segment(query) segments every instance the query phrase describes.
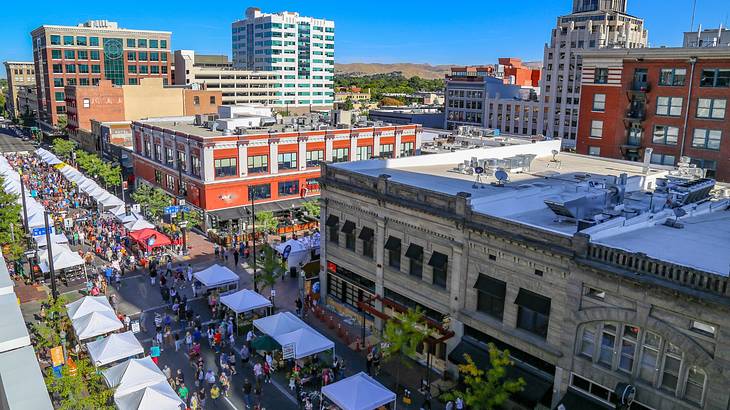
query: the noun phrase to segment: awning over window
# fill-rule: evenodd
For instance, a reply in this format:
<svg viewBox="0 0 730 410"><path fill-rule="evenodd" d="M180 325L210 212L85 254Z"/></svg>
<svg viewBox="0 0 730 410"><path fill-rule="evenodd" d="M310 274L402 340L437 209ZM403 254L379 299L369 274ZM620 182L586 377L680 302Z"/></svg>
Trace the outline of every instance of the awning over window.
<svg viewBox="0 0 730 410"><path fill-rule="evenodd" d="M422 259L423 253L423 249L421 246L414 244L410 244L406 252L405 256L412 259Z"/></svg>
<svg viewBox="0 0 730 410"><path fill-rule="evenodd" d="M384 247L385 249L395 251L395 250L399 250L401 246L401 240L398 238L391 236L389 236Z"/></svg>
<svg viewBox="0 0 730 410"><path fill-rule="evenodd" d="M366 241L367 241L371 240L374 236L374 230L370 228L366 227L363 227L360 232L359 237L359 239Z"/></svg>
<svg viewBox="0 0 730 410"><path fill-rule="evenodd" d="M348 234L352 233L355 229L355 223L351 221L347 220L343 225L341 231Z"/></svg>
<svg viewBox="0 0 730 410"><path fill-rule="evenodd" d="M448 256L438 252L433 252L430 259L429 260L428 265L439 268L442 268L446 266L448 261Z"/></svg>
<svg viewBox="0 0 730 410"><path fill-rule="evenodd" d="M515 300L515 304L545 315L549 315L550 310L551 300L550 299L530 291L521 288L516 299Z"/></svg>
<svg viewBox="0 0 730 410"><path fill-rule="evenodd" d="M329 215L326 221L325 225L328 226L335 226L339 223L339 219L337 216L333 215Z"/></svg>
<svg viewBox="0 0 730 410"><path fill-rule="evenodd" d="M503 299L505 295L506 285L505 283L496 279L491 278L488 276L480 274L474 286L474 288L489 295L499 298Z"/></svg>

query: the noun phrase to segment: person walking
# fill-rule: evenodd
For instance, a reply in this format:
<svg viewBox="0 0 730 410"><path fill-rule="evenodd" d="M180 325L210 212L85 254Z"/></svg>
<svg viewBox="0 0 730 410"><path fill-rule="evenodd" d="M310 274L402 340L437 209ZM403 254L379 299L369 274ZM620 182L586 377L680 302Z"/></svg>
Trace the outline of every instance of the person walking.
<svg viewBox="0 0 730 410"><path fill-rule="evenodd" d="M175 332L174 337L174 341L175 351L177 352L179 351L182 344L182 339L181 341L179 333Z"/></svg>
<svg viewBox="0 0 730 410"><path fill-rule="evenodd" d="M244 402L246 406L247 409L250 409L252 405L251 395L253 386L248 378L245 378L244 381L243 386Z"/></svg>
<svg viewBox="0 0 730 410"><path fill-rule="evenodd" d="M185 343L187 350L188 354L189 353L192 347L193 341L192 335L188 330L185 335Z"/></svg>
<svg viewBox="0 0 730 410"><path fill-rule="evenodd" d="M181 383L180 387L178 389L178 394L181 399L187 406L189 403L189 390L184 383Z"/></svg>
<svg viewBox="0 0 730 410"><path fill-rule="evenodd" d="M233 254L235 266L237 269L239 262L239 254L237 249L234 249Z"/></svg>

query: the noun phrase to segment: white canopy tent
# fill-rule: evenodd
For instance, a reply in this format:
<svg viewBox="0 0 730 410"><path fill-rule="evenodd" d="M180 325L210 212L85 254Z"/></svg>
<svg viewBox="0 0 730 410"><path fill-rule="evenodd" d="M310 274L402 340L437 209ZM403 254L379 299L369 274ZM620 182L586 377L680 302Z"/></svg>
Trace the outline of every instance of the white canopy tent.
<svg viewBox="0 0 730 410"><path fill-rule="evenodd" d="M124 202L122 200L115 196L110 193L107 193L109 194L102 199L98 201L102 203L105 207L122 207L124 206Z"/></svg>
<svg viewBox="0 0 730 410"><path fill-rule="evenodd" d="M237 292L223 296L220 299L221 303L225 305L237 314L248 312L260 308L271 307L272 305L271 301L258 293L248 289L244 289Z"/></svg>
<svg viewBox="0 0 730 410"><path fill-rule="evenodd" d="M102 372L102 374L110 388L116 388L115 395L121 396L143 388L157 384L162 382L167 383L165 375L153 361L149 356L139 359L130 359L118 365L112 367Z"/></svg>
<svg viewBox="0 0 730 410"><path fill-rule="evenodd" d="M68 239L65 234L51 234L50 236L52 245L61 244L68 244ZM36 243L39 248L45 248L49 245L45 235L41 235L43 236L39 236L33 237Z"/></svg>
<svg viewBox="0 0 730 410"><path fill-rule="evenodd" d="M124 325L119 320L113 312L105 311L96 311L72 320L72 325L79 340L83 340L102 335L121 329Z"/></svg>
<svg viewBox="0 0 730 410"><path fill-rule="evenodd" d="M106 296L87 296L66 305L67 313L70 319L73 320L81 317L93 312L97 312L108 311L113 313L114 311Z"/></svg>
<svg viewBox="0 0 730 410"><path fill-rule="evenodd" d="M124 224L125 228L129 231L132 232L145 229L156 229L155 225L152 224L143 219L138 219L132 222L128 222Z"/></svg>
<svg viewBox="0 0 730 410"><path fill-rule="evenodd" d="M53 260L54 270L58 269L59 270L71 268L85 265L85 261L78 253L71 250L63 244L59 244L53 247L52 251L53 255ZM39 266L43 272L49 272L50 268L48 265L48 250L45 249L38 252L40 262Z"/></svg>
<svg viewBox="0 0 730 410"><path fill-rule="evenodd" d="M193 277L208 289L221 288L225 288L228 290L234 290L238 288L239 276L228 268L217 264L215 264L205 269L197 272L194 272Z"/></svg>
<svg viewBox="0 0 730 410"><path fill-rule="evenodd" d="M133 221L144 219L144 217L139 214L135 212L131 212L128 216L126 213L126 209L124 213L118 214L115 213L115 215L119 221L123 224L126 224L130 222L135 222ZM123 208L125 207L120 207Z"/></svg>
<svg viewBox="0 0 730 410"><path fill-rule="evenodd" d="M123 394L115 393L114 400L116 405L119 410L179 410L185 408L185 404L175 392L167 381L151 385Z"/></svg>
<svg viewBox="0 0 730 410"><path fill-rule="evenodd" d="M338 406L341 410L373 410L390 403L396 401L396 394L385 387L377 381L363 372L354 375L323 387L322 394Z"/></svg>
<svg viewBox="0 0 730 410"><path fill-rule="evenodd" d="M310 261L311 261L311 249L309 246L309 241L306 242L302 240L290 239L285 242L281 243L274 248L278 253L287 257L287 268L302 266Z"/></svg>
<svg viewBox="0 0 730 410"><path fill-rule="evenodd" d="M87 343L87 349L94 365L101 366L120 360L145 353L144 349L135 336L133 332L129 331L124 333L112 334L104 339Z"/></svg>
<svg viewBox="0 0 730 410"><path fill-rule="evenodd" d="M295 358L299 359L308 356L327 350L334 350L335 344L315 330L291 312L279 312L281 313L254 320L253 323L254 327L275 339L280 345L284 346L290 344L294 345Z"/></svg>

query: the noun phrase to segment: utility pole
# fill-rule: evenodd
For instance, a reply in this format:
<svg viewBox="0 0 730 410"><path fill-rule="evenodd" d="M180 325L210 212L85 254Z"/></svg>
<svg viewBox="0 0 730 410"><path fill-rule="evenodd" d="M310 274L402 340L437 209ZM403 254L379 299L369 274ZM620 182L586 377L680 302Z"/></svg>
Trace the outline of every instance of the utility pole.
<svg viewBox="0 0 730 410"><path fill-rule="evenodd" d="M254 189L249 192L251 203L251 215L253 235L253 285L254 291L258 293L257 278L257 264L256 241L255 213L255 200L256 190Z"/></svg>
<svg viewBox="0 0 730 410"><path fill-rule="evenodd" d="M55 276L55 272L53 262L52 244L51 237L51 230L49 224L49 212L44 210L44 215L45 227L46 231L45 234L47 242L47 250L48 266L50 271L51 289L52 297L54 301L57 299L58 293L56 287Z"/></svg>

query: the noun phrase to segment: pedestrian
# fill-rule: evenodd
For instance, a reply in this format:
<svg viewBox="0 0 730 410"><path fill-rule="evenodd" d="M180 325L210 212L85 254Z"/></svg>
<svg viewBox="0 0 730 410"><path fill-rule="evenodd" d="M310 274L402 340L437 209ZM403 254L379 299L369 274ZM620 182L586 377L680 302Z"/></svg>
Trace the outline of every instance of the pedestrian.
<svg viewBox="0 0 730 410"><path fill-rule="evenodd" d="M187 352L191 352L190 351L192 347L193 339L191 333L188 331L187 330L185 337L185 343L187 348Z"/></svg>
<svg viewBox="0 0 730 410"><path fill-rule="evenodd" d="M190 410L201 410L197 392L191 395L189 407L190 407Z"/></svg>
<svg viewBox="0 0 730 410"><path fill-rule="evenodd" d="M259 382L254 387L253 392L255 397L256 407L260 407L261 403L261 400L262 388Z"/></svg>
<svg viewBox="0 0 730 410"><path fill-rule="evenodd" d="M208 369L208 370L205 375L205 379L209 386L209 387L216 383L216 378L215 374L212 369Z"/></svg>
<svg viewBox="0 0 730 410"><path fill-rule="evenodd" d="M209 343L209 347L212 348L213 346L214 335L215 333L211 325L209 325L207 331L207 338Z"/></svg>
<svg viewBox="0 0 730 410"><path fill-rule="evenodd" d="M237 249L233 251L234 262L236 267L238 267L239 261L239 254Z"/></svg>
<svg viewBox="0 0 730 410"><path fill-rule="evenodd" d="M253 371L256 383L259 384L261 383L263 376L263 367L261 363L262 362L257 361L253 368Z"/></svg>
<svg viewBox="0 0 730 410"><path fill-rule="evenodd" d="M219 257L220 253L220 248L218 244L216 244L218 243L214 244L214 250L215 258L217 259Z"/></svg>
<svg viewBox="0 0 730 410"><path fill-rule="evenodd" d="M244 344L241 349L240 352L241 360L244 367L249 364L248 363L250 358L250 352L247 346Z"/></svg>
<svg viewBox="0 0 730 410"><path fill-rule="evenodd" d="M229 379L224 372L221 372L219 379L220 384L223 395L227 397L229 394L229 390L230 384Z"/></svg>
<svg viewBox="0 0 730 410"><path fill-rule="evenodd" d="M168 383L172 384L173 383L172 376L172 372L169 366L166 364L164 366L162 371L166 378L168 382Z"/></svg>
<svg viewBox="0 0 730 410"><path fill-rule="evenodd" d="M140 313L139 318L139 320L138 318L140 325L141 329L145 334L147 331L146 322L147 314L143 309Z"/></svg>
<svg viewBox="0 0 730 410"><path fill-rule="evenodd" d="M271 371L271 367L268 362L264 362L263 367L264 383L270 383L271 381L270 377Z"/></svg>
<svg viewBox="0 0 730 410"><path fill-rule="evenodd" d="M218 385L215 384L210 387L210 397L215 403L220 396L220 387L219 389Z"/></svg>
<svg viewBox="0 0 730 410"><path fill-rule="evenodd" d="M237 375L236 364L236 356L234 351L232 350L228 356L228 364L229 368L233 375ZM233 345L230 346L233 347Z"/></svg>
<svg viewBox="0 0 730 410"><path fill-rule="evenodd" d="M460 396L456 398L455 405L455 409L458 410L462 410L466 407L464 407L464 402L462 398Z"/></svg>
<svg viewBox="0 0 730 410"><path fill-rule="evenodd" d="M164 351L163 344L163 335L161 331L157 331L155 339L157 346L161 347L160 348L160 351Z"/></svg>
<svg viewBox="0 0 730 410"><path fill-rule="evenodd" d="M371 350L367 355L366 358L366 372L368 375L372 375L372 371L373 355Z"/></svg>
<svg viewBox="0 0 730 410"><path fill-rule="evenodd" d="M130 330L131 320L131 319L128 315L124 315L124 322L125 330L128 331Z"/></svg>
<svg viewBox="0 0 730 410"><path fill-rule="evenodd" d="M114 275L115 285L118 292L121 288L121 273L118 271L116 271Z"/></svg>
<svg viewBox="0 0 730 410"><path fill-rule="evenodd" d="M252 405L251 397L252 389L253 386L248 378L245 378L244 381L243 385L244 401L245 404L247 409L250 409Z"/></svg>
<svg viewBox="0 0 730 410"><path fill-rule="evenodd" d="M188 263L186 270L186 274L188 282L192 282L193 280L193 271L192 267L190 263Z"/></svg>
<svg viewBox="0 0 730 410"><path fill-rule="evenodd" d="M297 297L296 302L295 300L296 311L297 315L301 316L302 308L302 302L300 297Z"/></svg>
<svg viewBox="0 0 730 410"><path fill-rule="evenodd" d="M176 332L174 335L174 339L175 351L177 352L179 351L182 344L182 340L180 338L179 333Z"/></svg>
<svg viewBox="0 0 730 410"><path fill-rule="evenodd" d="M179 388L178 390L178 394L182 401L183 400L186 404L186 405L189 403L188 398L189 393L189 389L186 387L184 383L182 383Z"/></svg>
<svg viewBox="0 0 730 410"><path fill-rule="evenodd" d="M152 268L151 267L149 272L150 278L150 282L153 287L156 283L156 278L157 274L156 269Z"/></svg>

